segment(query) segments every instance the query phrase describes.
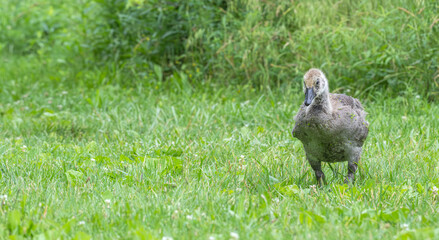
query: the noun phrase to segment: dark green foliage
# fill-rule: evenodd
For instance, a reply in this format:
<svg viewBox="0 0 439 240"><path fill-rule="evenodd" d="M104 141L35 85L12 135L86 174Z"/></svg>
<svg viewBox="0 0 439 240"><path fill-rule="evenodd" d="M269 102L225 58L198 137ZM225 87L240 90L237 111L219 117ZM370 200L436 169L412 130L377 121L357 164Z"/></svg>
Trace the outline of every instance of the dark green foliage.
<svg viewBox="0 0 439 240"><path fill-rule="evenodd" d="M42 0L44 1L22 0L24 1L2 1L0 12L0 49L3 53L23 55L34 54L42 56L47 52L62 54L69 54L73 55L78 53L78 49L82 43L84 34L81 33L85 27L82 16L89 6L88 2L83 4L81 0L61 1Z"/></svg>
<svg viewBox="0 0 439 240"><path fill-rule="evenodd" d="M333 91L340 92L350 91L351 95L363 97L376 95L377 91L392 97L402 94L420 94L433 100L439 97L438 63L439 59L439 3L435 1L392 0L383 2L377 1L328 0L324 1L290 1L286 0L266 1L236 0L181 1L173 0L98 0L92 1L72 0L61 3L49 0L36 3L26 0L17 4L11 0L2 5L0 27L5 30L0 36L0 49L7 54L38 54L43 60L52 53L59 57L59 61L77 65L82 69L92 69L104 65L109 66L111 71L124 70L124 75L130 74L129 81L119 82L108 76L102 79L88 81L83 84L94 86L104 83L117 82L126 86L132 86L143 82L170 81L177 78L188 84L206 83L224 85L249 83L254 86L267 88L284 86L293 80L294 87L300 90L303 73L311 67L321 68L327 75Z"/></svg>
<svg viewBox="0 0 439 240"><path fill-rule="evenodd" d="M101 45L95 44L95 50L99 53L132 63L131 68L141 69L143 63L159 64L167 73L171 69L178 71L188 71L192 80L203 81L209 79L224 84L233 84L250 82L256 85L271 86L278 85L290 81L296 81L299 88L301 74L311 67L321 67L328 75L333 89L355 90L354 95L368 94L372 90L382 89L395 94L403 94L410 90L435 98L438 93L437 89L438 85L434 78L437 74L439 42L438 27L435 23L435 14L439 9L436 2L415 3L411 1L390 1L385 3L344 1L306 2L276 1L261 2L243 1L168 1L156 0L133 6L124 1L104 1L100 2L106 11L104 15L108 26L107 42L103 41Z"/></svg>
<svg viewBox="0 0 439 240"><path fill-rule="evenodd" d="M104 23L96 26L97 31L95 37L90 39L91 45L93 46L95 54L105 61L110 60L122 61L127 60L134 60L137 64L150 63L161 65L167 67L174 65L177 60L184 56L186 48L186 42L194 30L207 28L218 29L220 11L218 7L223 2L219 0L201 1L177 1L161 0L145 1L142 5L132 4L128 1L122 0L97 1L103 10L101 14Z"/></svg>

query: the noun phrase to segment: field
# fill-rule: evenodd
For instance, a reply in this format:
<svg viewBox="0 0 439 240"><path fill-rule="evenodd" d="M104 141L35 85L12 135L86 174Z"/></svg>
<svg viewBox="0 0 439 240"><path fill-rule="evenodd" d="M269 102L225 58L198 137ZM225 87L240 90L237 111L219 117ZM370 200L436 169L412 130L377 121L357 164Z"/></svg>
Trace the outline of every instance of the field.
<svg viewBox="0 0 439 240"><path fill-rule="evenodd" d="M199 61L180 68L159 62L146 66L134 57L101 61L104 55L88 56L86 50L60 42L75 36L66 29L52 39L35 39L31 49L17 47L29 45L18 34L0 38L0 137L0 239L302 239L436 239L439 233L438 196L439 178L439 108L437 101L437 52L438 47L424 50L432 53L411 66L404 64L410 60L382 63L374 62L374 48L363 65L350 62L349 70L343 70L334 60L345 55L341 52L325 63L298 57L307 63L287 64L270 72L259 62L261 55L241 61L254 71L247 75L238 68L230 69L228 56L209 65L213 69L203 69L203 58L187 57ZM346 163L322 165L329 184L320 188L308 163L301 142L291 136L295 115L304 98L300 81L308 66L313 64L327 71L331 90L355 96L361 100L367 111L370 130L353 187L343 184L347 169ZM56 19L64 19L60 9L75 12L74 2L89 6L87 1L66 1L66 5L48 1L28 9L47 10L53 3ZM4 0L10 15L3 10L2 19L14 20L26 6L32 5L32 1L27 1L15 13L12 1ZM32 21L18 25L14 31L26 33ZM361 77L362 72L371 75L374 67L381 69L375 77ZM389 44L395 56L406 51ZM430 40L438 35L438 28L432 24ZM321 51L330 56L321 46L299 51ZM391 64L389 76L380 81L380 77ZM343 76L360 74L357 82ZM347 29L338 28L333 41L337 43L337 36ZM426 24L415 26L430 28L431 18ZM398 15L406 12L395 8ZM356 61L352 56L343 61ZM272 49L271 55L281 54ZM405 10L417 13L408 6Z"/></svg>
<svg viewBox="0 0 439 240"><path fill-rule="evenodd" d="M314 174L305 159L302 144L291 136L294 114L303 100L300 90L288 86L272 91L258 91L247 85L220 89L208 88L194 89L177 84L147 89L143 88L123 89L110 85L104 85L94 89L65 87L61 85L40 84L38 80L48 77L42 69L31 69L36 63L22 61L2 64L2 75L12 70L17 79L4 84L2 97L1 192L5 196L1 208L1 234L30 237L44 236L51 239L89 236L95 238L160 238L167 236L177 239L206 238L227 239L233 231L242 239L291 238L385 238L414 236L424 238L437 234L438 223L437 190L433 190L439 183L438 108L415 96L407 98L365 100L364 104L369 113L370 135L366 143L355 186L350 188L343 184L347 164L323 165L330 184L321 189L315 187Z"/></svg>

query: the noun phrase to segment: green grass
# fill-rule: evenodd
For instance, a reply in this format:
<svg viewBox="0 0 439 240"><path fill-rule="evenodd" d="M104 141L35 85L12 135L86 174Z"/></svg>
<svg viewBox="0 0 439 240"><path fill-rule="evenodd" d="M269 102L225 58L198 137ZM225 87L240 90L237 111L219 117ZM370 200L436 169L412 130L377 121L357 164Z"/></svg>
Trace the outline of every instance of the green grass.
<svg viewBox="0 0 439 240"><path fill-rule="evenodd" d="M341 0L311 1L219 1L189 1L172 5L163 0L142 1L132 0L85 1L25 0L21 1L3 0L0 11L0 72L0 239L230 239L237 235L242 239L432 239L439 234L438 200L439 174L438 38L438 3L434 1L391 0L386 2ZM329 184L317 189L313 171L306 160L302 144L291 136L295 114L304 98L300 81L309 67L319 67L327 74L332 91L350 94L360 99L369 113L370 133L364 147L355 185L351 187L343 184L347 168L346 163L322 165Z"/></svg>
<svg viewBox="0 0 439 240"><path fill-rule="evenodd" d="M0 202L0 237L14 239L28 238L65 239L115 239L161 239L166 236L175 239L229 239L232 231L239 234L240 239L384 239L433 238L439 233L438 195L431 190L439 185L438 106L414 95L389 99L379 92L362 101L369 113L370 133L365 145L355 185L350 188L343 184L347 164L324 165L328 185L320 189L313 189L316 183L313 172L306 161L301 143L290 135L294 116L304 96L293 82L271 91L255 89L250 85L217 88L214 84L190 85L178 76L165 82L143 81L130 88L108 83L109 79L125 78L116 73L112 75L102 69L79 70L56 61L9 57L1 61L0 68L0 144L0 194L8 197Z"/></svg>

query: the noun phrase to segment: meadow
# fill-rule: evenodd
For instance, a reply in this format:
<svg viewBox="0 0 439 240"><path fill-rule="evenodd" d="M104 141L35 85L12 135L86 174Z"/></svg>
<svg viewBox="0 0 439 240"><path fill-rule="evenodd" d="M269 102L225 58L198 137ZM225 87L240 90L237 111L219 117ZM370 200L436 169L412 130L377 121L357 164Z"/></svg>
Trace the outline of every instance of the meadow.
<svg viewBox="0 0 439 240"><path fill-rule="evenodd" d="M186 42L181 50L164 48L156 54L136 40L115 41L124 37L122 33L91 41L91 35L106 32L104 27L94 25L84 9L96 14L92 7L106 1L25 1L20 5L4 0L1 26L13 29L0 37L0 239L328 239L436 239L439 233L438 201L439 173L439 108L437 101L438 28L431 19L438 4L433 2L390 1L381 5L373 1L342 6L339 14L325 15L323 22L312 22L301 10L306 5L295 5L296 11L281 8L294 3L278 0L279 12L292 11L295 20L255 15L258 5L251 1L230 1L226 15L234 16L240 4L256 8L243 17L236 16L235 25L222 22L226 29L238 29L245 37L235 41L226 31L210 32L227 35L222 42L198 32L198 42ZM331 90L359 98L369 115L370 130L353 187L343 184L347 169L346 163L322 165L329 184L319 188L300 142L292 137L293 118L304 98L300 80L310 66L320 67L327 72ZM291 36L289 46L296 46L294 52L264 35L279 31L279 36L289 36L285 29L296 26L301 34ZM401 39L388 40L384 50L378 36L396 28L402 22L415 27L401 33ZM134 18L121 18L135 21L139 8L132 9L125 4L141 4L148 11L148 1L109 1ZM307 26L325 24L319 31L331 31L331 47L315 41L322 32L312 33ZM145 52L116 58L116 50L139 45ZM371 23L383 33L374 32L363 47L358 45ZM317 1L310 1L318 15L334 3L328 0L319 7ZM355 26L358 40L345 32ZM412 48L403 44L408 39L419 44ZM374 16L396 17L375 22ZM344 47L334 54L330 50L342 43ZM367 7L375 9L359 20ZM261 17L274 24L257 24ZM353 16L356 21L346 21L345 15ZM244 59L238 55L251 48ZM31 29L44 29L33 36ZM104 16L95 22L107 20L112 16ZM325 55L317 60L316 51ZM95 32L83 30L94 26ZM187 41L196 39L189 33ZM356 54L369 56L361 60ZM412 13L414 17L402 10L398 6ZM178 44L162 38L167 43Z"/></svg>

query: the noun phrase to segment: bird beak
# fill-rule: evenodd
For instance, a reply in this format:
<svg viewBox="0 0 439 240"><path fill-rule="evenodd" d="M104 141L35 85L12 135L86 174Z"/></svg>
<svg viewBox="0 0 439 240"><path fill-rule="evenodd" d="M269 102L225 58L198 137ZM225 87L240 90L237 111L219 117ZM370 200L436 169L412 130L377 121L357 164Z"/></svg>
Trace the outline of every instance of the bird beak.
<svg viewBox="0 0 439 240"><path fill-rule="evenodd" d="M315 97L315 93L312 87L310 88L306 88L305 95L305 102L304 102L306 106L309 106L314 98Z"/></svg>

